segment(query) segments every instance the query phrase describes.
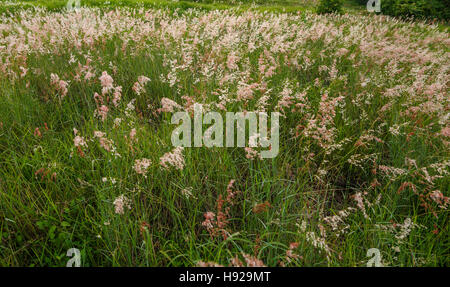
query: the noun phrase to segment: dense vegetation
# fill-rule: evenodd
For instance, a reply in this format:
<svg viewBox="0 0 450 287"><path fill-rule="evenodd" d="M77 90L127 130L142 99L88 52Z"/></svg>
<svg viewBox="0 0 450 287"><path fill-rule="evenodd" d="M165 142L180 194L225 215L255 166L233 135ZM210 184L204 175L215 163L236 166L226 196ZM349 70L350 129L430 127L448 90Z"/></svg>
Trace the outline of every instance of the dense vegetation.
<svg viewBox="0 0 450 287"><path fill-rule="evenodd" d="M194 266L198 265L269 266L366 266L368 249L379 248L384 266L449 266L448 216L450 159L449 80L449 33L445 26L364 13L318 14L307 6L262 3L252 6L224 3L154 1L146 0L147 6L134 6L138 1L113 1L105 6L96 0L88 0L94 6L65 12L62 2L28 1L29 5L44 2L47 8L28 9L16 2L0 2L3 13L0 21L0 266L65 266L69 247L81 250L82 266ZM173 112L191 110L200 104L208 110L220 113L254 111L280 112L280 153L273 159L260 159L261 147L176 148L171 142Z"/></svg>
<svg viewBox="0 0 450 287"><path fill-rule="evenodd" d="M384 14L399 17L413 17L425 19L426 18L445 20L448 21L450 18L450 0L381 0L381 12ZM367 0L356 0L362 5L367 5Z"/></svg>

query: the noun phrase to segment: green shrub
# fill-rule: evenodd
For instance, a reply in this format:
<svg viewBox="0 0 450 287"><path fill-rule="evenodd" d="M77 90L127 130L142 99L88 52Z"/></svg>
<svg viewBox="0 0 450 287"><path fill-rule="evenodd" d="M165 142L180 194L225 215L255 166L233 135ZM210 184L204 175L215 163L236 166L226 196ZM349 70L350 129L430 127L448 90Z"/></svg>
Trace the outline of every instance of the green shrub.
<svg viewBox="0 0 450 287"><path fill-rule="evenodd" d="M338 13L342 11L342 0L320 0L320 2L317 8L317 12L321 14L328 13L334 13L334 12Z"/></svg>
<svg viewBox="0 0 450 287"><path fill-rule="evenodd" d="M450 20L450 0L381 0L381 12L384 14L393 16L398 17L405 17L428 18L435 18L443 20ZM366 5L368 0L358 0L359 4Z"/></svg>

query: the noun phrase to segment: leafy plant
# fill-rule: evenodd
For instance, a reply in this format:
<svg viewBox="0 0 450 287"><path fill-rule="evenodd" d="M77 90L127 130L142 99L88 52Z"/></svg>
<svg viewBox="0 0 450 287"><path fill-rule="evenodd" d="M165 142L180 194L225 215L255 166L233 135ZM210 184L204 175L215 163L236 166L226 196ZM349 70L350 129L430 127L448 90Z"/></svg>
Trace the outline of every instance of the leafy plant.
<svg viewBox="0 0 450 287"><path fill-rule="evenodd" d="M338 13L342 11L342 0L320 0L320 2L317 8L317 12L321 14L330 13Z"/></svg>
<svg viewBox="0 0 450 287"><path fill-rule="evenodd" d="M450 0L381 0L381 12L384 14L399 17L431 18L435 18L448 21L450 18ZM368 2L364 0L357 0L364 5Z"/></svg>

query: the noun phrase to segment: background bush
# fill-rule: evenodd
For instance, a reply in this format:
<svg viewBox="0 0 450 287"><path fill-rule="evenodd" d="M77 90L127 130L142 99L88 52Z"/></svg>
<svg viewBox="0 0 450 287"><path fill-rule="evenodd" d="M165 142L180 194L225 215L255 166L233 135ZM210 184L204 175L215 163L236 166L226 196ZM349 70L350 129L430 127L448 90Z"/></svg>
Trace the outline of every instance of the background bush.
<svg viewBox="0 0 450 287"><path fill-rule="evenodd" d="M399 17L411 17L411 16L419 18L435 18L443 20L450 20L450 0L381 0L381 12L384 14ZM368 0L357 0L360 4L365 5L367 4Z"/></svg>
<svg viewBox="0 0 450 287"><path fill-rule="evenodd" d="M326 13L341 12L342 8L342 0L320 0L319 4L317 8L317 12L321 14Z"/></svg>

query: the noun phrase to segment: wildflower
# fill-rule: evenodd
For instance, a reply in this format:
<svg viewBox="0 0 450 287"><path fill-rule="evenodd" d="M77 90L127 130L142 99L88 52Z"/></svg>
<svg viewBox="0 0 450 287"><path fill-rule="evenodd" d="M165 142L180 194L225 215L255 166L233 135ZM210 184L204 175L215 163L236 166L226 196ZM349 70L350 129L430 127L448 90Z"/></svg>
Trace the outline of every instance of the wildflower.
<svg viewBox="0 0 450 287"><path fill-rule="evenodd" d="M332 231L334 231L337 237L340 237L341 234L345 233L348 228L350 228L350 226L349 225L345 223L345 220L355 209L351 207L346 208L348 209L340 210L337 215L330 216L323 218L324 222L325 222L331 227Z"/></svg>
<svg viewBox="0 0 450 287"><path fill-rule="evenodd" d="M246 153L246 158L249 159L254 160L252 159L260 158L261 160L261 157L257 150L254 149L250 147L245 147L244 149Z"/></svg>
<svg viewBox="0 0 450 287"><path fill-rule="evenodd" d="M227 61L227 68L231 70L234 70L238 68L237 63L239 61L239 57L237 56L235 52L231 52L228 56Z"/></svg>
<svg viewBox="0 0 450 287"><path fill-rule="evenodd" d="M74 145L77 149L78 154L82 157L84 157L84 153L82 149L82 147L87 147L87 144L84 138L78 135L78 130L75 128L73 128L73 131L75 136L73 140L74 141Z"/></svg>
<svg viewBox="0 0 450 287"><path fill-rule="evenodd" d="M63 98L67 95L68 89L68 84L66 81L60 80L59 76L57 74L53 74L53 72L50 77L51 77L51 84L60 94L61 98Z"/></svg>
<svg viewBox="0 0 450 287"><path fill-rule="evenodd" d="M192 193L192 189L190 186L189 188L185 188L181 190L182 195L189 199L190 198L192 197L195 198L195 195L194 197Z"/></svg>
<svg viewBox="0 0 450 287"><path fill-rule="evenodd" d="M253 212L256 213L266 212L271 206L269 202L267 201L263 202L265 203L258 204L253 207Z"/></svg>
<svg viewBox="0 0 450 287"><path fill-rule="evenodd" d="M142 223L141 221L140 227L140 231L141 235L145 235L143 234L150 229L150 224L145 221L143 221Z"/></svg>
<svg viewBox="0 0 450 287"><path fill-rule="evenodd" d="M121 155L117 153L116 148L113 141L107 138L106 137L105 133L104 133L100 131L94 131L94 137L98 138L100 146L107 151L113 153L116 157L119 156Z"/></svg>
<svg viewBox="0 0 450 287"><path fill-rule="evenodd" d="M239 259L238 255L237 255L230 260L231 266L236 267L244 267L244 266L243 262Z"/></svg>
<svg viewBox="0 0 450 287"><path fill-rule="evenodd" d="M143 175L146 177L146 173L147 173L149 168L151 164L152 163L150 159L144 158L140 159L136 159L133 168L136 172L137 173Z"/></svg>
<svg viewBox="0 0 450 287"><path fill-rule="evenodd" d="M115 213L118 214L124 214L124 209L126 208L131 209L131 202L124 194L121 195L115 199L113 203L115 208Z"/></svg>
<svg viewBox="0 0 450 287"><path fill-rule="evenodd" d="M345 48L341 48L337 51L336 55L338 56L342 56L348 53L349 51Z"/></svg>
<svg viewBox="0 0 450 287"><path fill-rule="evenodd" d="M120 127L121 121L122 123L122 118L115 118L114 121L114 126L116 129L119 125Z"/></svg>
<svg viewBox="0 0 450 287"><path fill-rule="evenodd" d="M95 111L95 115L101 118L102 121L105 121L107 117L109 109L106 105L102 105Z"/></svg>
<svg viewBox="0 0 450 287"><path fill-rule="evenodd" d="M450 197L448 197L444 196L442 192L438 190L431 191L429 195L431 199L438 204L439 204L439 207L443 209L446 209L450 201Z"/></svg>
<svg viewBox="0 0 450 287"><path fill-rule="evenodd" d="M137 141L137 140L136 136L137 132L135 128L131 129L131 130L129 134L130 139L133 141Z"/></svg>
<svg viewBox="0 0 450 287"><path fill-rule="evenodd" d="M213 262L208 262L198 261L197 264L198 267L223 267L223 266L217 263Z"/></svg>
<svg viewBox="0 0 450 287"><path fill-rule="evenodd" d="M160 165L165 169L169 169L170 166L172 166L179 170L183 170L185 163L185 161L183 157L182 152L184 148L182 147L177 147L171 152L165 153L160 159Z"/></svg>
<svg viewBox="0 0 450 287"><path fill-rule="evenodd" d="M42 135L39 129L39 127L36 127L34 131L34 136L38 137L42 137Z"/></svg>
<svg viewBox="0 0 450 287"><path fill-rule="evenodd" d="M148 82L150 81L150 78L147 77L142 75L143 76L139 76L138 78L138 82L143 86Z"/></svg>
<svg viewBox="0 0 450 287"><path fill-rule="evenodd" d="M230 204L232 205L233 204L233 200L240 191L236 190L238 191L233 192L232 188L235 182L235 181L233 178L228 184L226 190L227 196L226 201Z"/></svg>
<svg viewBox="0 0 450 287"><path fill-rule="evenodd" d="M121 99L122 87L120 86L118 86L114 88L113 99L112 101L114 106L117 107Z"/></svg>
<svg viewBox="0 0 450 287"><path fill-rule="evenodd" d="M102 93L103 95L107 93L111 90L113 89L113 83L114 81L112 77L105 71L103 71L101 76L99 78L102 88Z"/></svg>
<svg viewBox="0 0 450 287"><path fill-rule="evenodd" d="M83 137L77 135L76 137L75 135L73 142L74 140L74 143L75 147L79 147L83 146L86 147L87 145L87 144Z"/></svg>
<svg viewBox="0 0 450 287"><path fill-rule="evenodd" d="M450 126L448 126L444 127L441 131L441 135L445 137L450 137Z"/></svg>
<svg viewBox="0 0 450 287"><path fill-rule="evenodd" d="M262 261L255 257L247 254L246 253L242 253L243 256L246 262L248 268L249 267L266 267L266 265Z"/></svg>
<svg viewBox="0 0 450 287"><path fill-rule="evenodd" d="M28 69L21 66L19 68L21 69L22 73L20 75L21 78L25 77L28 71Z"/></svg>
<svg viewBox="0 0 450 287"><path fill-rule="evenodd" d="M361 211L363 214L365 218L369 218L366 212L366 210L364 202L364 198L363 196L367 194L367 192L361 193L363 192L357 192L356 194L352 195L352 198L357 202L357 206Z"/></svg>
<svg viewBox="0 0 450 287"><path fill-rule="evenodd" d="M396 227L400 227L400 231L395 235L396 239L397 239L402 242L409 234L412 230L412 229L418 225L414 224L410 218L406 218L403 224L397 224Z"/></svg>
<svg viewBox="0 0 450 287"><path fill-rule="evenodd" d="M175 109L181 109L181 106L174 101L167 98L162 98L161 100L161 104L162 106L159 110L158 108L158 112L174 112Z"/></svg>
<svg viewBox="0 0 450 287"><path fill-rule="evenodd" d="M108 183L108 179L113 185L116 183L116 179L111 177L107 178L109 177L103 177L102 180L102 182L106 183L107 181Z"/></svg>
<svg viewBox="0 0 450 287"><path fill-rule="evenodd" d="M98 138L105 137L105 133L100 131L94 131L94 136Z"/></svg>
<svg viewBox="0 0 450 287"><path fill-rule="evenodd" d="M139 76L137 82L135 82L132 88L133 91L138 95L139 95L145 91L144 87L147 82L151 80L150 79L144 76Z"/></svg>
<svg viewBox="0 0 450 287"><path fill-rule="evenodd" d="M326 243L324 238L323 237L319 237L313 232L307 232L306 235L306 240L310 243L315 247L323 251L324 251L327 256L328 259L330 254L331 256L331 250L327 244Z"/></svg>
<svg viewBox="0 0 450 287"><path fill-rule="evenodd" d="M99 137L99 142L101 147L103 147L106 151L111 152L113 149L112 141L106 138L101 137L100 139Z"/></svg>
<svg viewBox="0 0 450 287"><path fill-rule="evenodd" d="M85 82L86 81L88 81L92 78L95 77L95 74L90 71L87 71L84 77Z"/></svg>
<svg viewBox="0 0 450 287"><path fill-rule="evenodd" d="M291 242L288 249L286 252L286 260L289 264L293 259L298 259L303 258L297 254L294 253L294 250L298 248L299 244L298 242Z"/></svg>
<svg viewBox="0 0 450 287"><path fill-rule="evenodd" d="M204 214L205 219L202 223L202 226L206 227L206 228L209 233L212 239L216 234L216 230L214 226L216 225L215 216L216 216L215 213L209 211L205 213Z"/></svg>
<svg viewBox="0 0 450 287"><path fill-rule="evenodd" d="M125 115L130 118L133 116L131 112L135 110L135 106L134 104L136 100L137 99L132 99L127 105L127 106L125 110Z"/></svg>

